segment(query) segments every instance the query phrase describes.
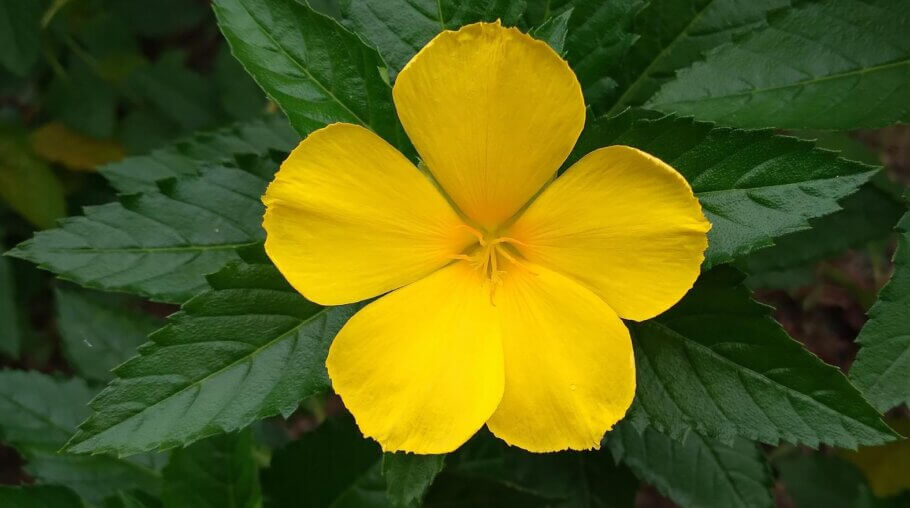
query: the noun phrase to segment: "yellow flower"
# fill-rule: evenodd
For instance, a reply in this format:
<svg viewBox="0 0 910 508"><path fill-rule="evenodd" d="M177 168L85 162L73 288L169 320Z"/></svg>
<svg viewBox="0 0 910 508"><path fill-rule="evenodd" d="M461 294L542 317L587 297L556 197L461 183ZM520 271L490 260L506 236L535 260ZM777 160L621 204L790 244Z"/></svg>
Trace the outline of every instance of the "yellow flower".
<svg viewBox="0 0 910 508"><path fill-rule="evenodd" d="M568 65L546 44L498 23L479 23L439 34L406 65L393 86L394 101L403 126L431 174L426 174L368 128L335 123L309 135L286 159L264 197L267 253L287 279L306 298L324 305L348 304L387 293L355 314L338 334L330 348L326 366L333 384L365 435L376 439L386 451L441 453L453 451L486 424L494 434L509 443L534 452L597 448L605 432L627 413L635 392L635 369L630 334L620 318L644 321L677 303L698 276L710 226L684 177L659 159L624 145L594 150L554 180L584 126L585 108L579 83Z"/></svg>

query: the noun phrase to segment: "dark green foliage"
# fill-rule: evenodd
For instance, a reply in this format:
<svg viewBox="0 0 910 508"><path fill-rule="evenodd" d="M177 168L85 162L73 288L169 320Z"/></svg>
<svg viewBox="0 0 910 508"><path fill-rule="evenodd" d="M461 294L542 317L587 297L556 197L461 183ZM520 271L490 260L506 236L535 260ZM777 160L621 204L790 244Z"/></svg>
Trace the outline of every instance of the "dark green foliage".
<svg viewBox="0 0 910 508"><path fill-rule="evenodd" d="M443 468L446 455L418 455L407 453L399 452L397 453L384 453L382 460L382 473L387 485L388 496L395 505L407 507L419 503L435 478Z"/></svg>

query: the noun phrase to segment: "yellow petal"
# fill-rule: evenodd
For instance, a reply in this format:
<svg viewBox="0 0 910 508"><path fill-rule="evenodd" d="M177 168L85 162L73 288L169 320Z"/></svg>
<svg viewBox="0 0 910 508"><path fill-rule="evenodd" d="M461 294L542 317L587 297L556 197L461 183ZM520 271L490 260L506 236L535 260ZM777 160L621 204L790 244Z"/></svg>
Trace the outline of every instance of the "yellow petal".
<svg viewBox="0 0 910 508"><path fill-rule="evenodd" d="M612 146L593 151L576 163L546 189L515 222L507 234L523 243L517 248L527 259L570 276L598 294L622 318L640 320L651 318L672 306L690 289L700 271L710 226L685 179L669 165L652 156L631 147Z"/></svg>
<svg viewBox="0 0 910 508"><path fill-rule="evenodd" d="M511 269L495 294L495 303L501 317L506 381L502 401L487 424L490 430L508 443L535 452L598 448L605 432L624 416L634 397L635 385L635 368L629 332L617 316L598 296L566 277L545 268L531 265L527 270Z"/></svg>
<svg viewBox="0 0 910 508"><path fill-rule="evenodd" d="M443 188L461 210L485 228L493 229L523 206L555 172L568 155L584 125L585 109L580 86L569 66L548 45L512 28L503 28L498 22L467 25L456 32L446 31L435 37L405 66L394 84L394 101L404 127L423 160Z"/></svg>
<svg viewBox="0 0 910 508"><path fill-rule="evenodd" d="M454 450L480 429L495 409L503 393L503 365L502 348L497 319L487 291L482 287L478 272L463 262L458 262L373 302L352 317L332 343L327 361L327 367L333 386L355 418L363 434L377 440L385 451L407 451L424 454L446 453Z"/></svg>
<svg viewBox="0 0 910 508"><path fill-rule="evenodd" d="M366 128L350 124L334 124L311 134L289 155L263 197L266 209L263 225L267 233L265 248L271 259L291 284L308 299L326 305L350 303L378 295L414 281L443 266L475 239L460 225L461 221L430 180L393 147Z"/></svg>

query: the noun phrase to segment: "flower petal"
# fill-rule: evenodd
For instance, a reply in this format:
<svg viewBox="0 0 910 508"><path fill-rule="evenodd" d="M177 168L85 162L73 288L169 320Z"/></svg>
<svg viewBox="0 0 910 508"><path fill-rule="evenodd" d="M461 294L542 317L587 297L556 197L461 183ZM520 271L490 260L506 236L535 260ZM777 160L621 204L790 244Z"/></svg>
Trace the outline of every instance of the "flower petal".
<svg viewBox="0 0 910 508"><path fill-rule="evenodd" d="M467 25L456 32L446 31L435 37L405 66L394 84L393 96L403 126L429 169L461 211L484 227L493 229L523 206L556 171L572 149L584 125L585 108L580 85L567 63L545 43L511 28L504 28L498 22Z"/></svg>
<svg viewBox="0 0 910 508"><path fill-rule="evenodd" d="M463 262L457 262L373 302L352 317L332 343L327 361L327 367L333 386L355 418L363 434L377 440L385 451L407 451L425 454L446 453L454 450L480 429L495 409L503 393L503 358L498 322L487 291L483 289L478 272Z"/></svg>
<svg viewBox="0 0 910 508"><path fill-rule="evenodd" d="M664 311L681 299L697 278L707 245L707 231L711 228L686 180L671 167L655 157L628 146L612 146L593 151L576 163L546 189L509 229L508 235L523 243L518 249L525 258L572 277L598 294L622 319L647 320Z"/></svg>
<svg viewBox="0 0 910 508"><path fill-rule="evenodd" d="M505 390L500 404L488 422L490 431L510 444L535 452L598 448L605 432L624 416L633 399L635 390L635 366L629 332L613 311L595 294L568 278L543 267L530 265L528 270L511 270L495 294L495 304L501 316L505 365Z"/></svg>
<svg viewBox="0 0 910 508"><path fill-rule="evenodd" d="M372 297L412 282L443 266L475 239L460 225L462 221L429 179L395 149L371 131L353 124L334 124L312 133L291 152L263 197L266 209L263 225L267 233L265 248L271 259L292 285L310 300L325 305L350 303Z"/></svg>

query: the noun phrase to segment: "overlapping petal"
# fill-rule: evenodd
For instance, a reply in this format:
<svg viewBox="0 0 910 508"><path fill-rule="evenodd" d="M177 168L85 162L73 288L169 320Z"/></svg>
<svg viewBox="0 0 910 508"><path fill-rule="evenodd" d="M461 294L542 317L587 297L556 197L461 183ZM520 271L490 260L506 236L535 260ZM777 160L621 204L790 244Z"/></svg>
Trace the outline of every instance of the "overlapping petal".
<svg viewBox="0 0 910 508"><path fill-rule="evenodd" d="M497 316L477 272L466 263L460 262L444 268L415 283L391 293L370 304L350 319L332 343L327 361L328 371L334 387L355 417L362 432L378 441L386 451L402 450L427 454L451 452L481 428L494 411L503 393L503 356Z"/></svg>
<svg viewBox="0 0 910 508"><path fill-rule="evenodd" d="M622 318L640 320L651 318L672 306L690 289L700 271L710 226L685 179L671 167L657 158L625 145L597 149L581 159L542 192L506 233L522 243L516 247L526 259L567 275L594 291Z"/></svg>
<svg viewBox="0 0 910 508"><path fill-rule="evenodd" d="M446 264L475 239L460 226L462 221L430 180L401 154L378 136L365 128L349 124L334 124L309 135L287 158L263 197L266 209L263 225L267 233L265 247L270 257L289 282L308 299L324 305L344 304L366 299L415 281Z"/></svg>
<svg viewBox="0 0 910 508"><path fill-rule="evenodd" d="M505 389L501 402L488 423L490 430L508 443L535 452L598 448L604 433L625 415L635 393L635 368L630 337L627 328L603 300L571 279L540 266L531 265L524 269L510 270L502 285L495 293L495 304L501 320L505 366Z"/></svg>
<svg viewBox="0 0 910 508"><path fill-rule="evenodd" d="M547 44L513 28L504 28L498 22L467 25L456 32L446 31L438 35L409 62L398 76L393 91L395 103L404 128L426 164L441 186L464 213L485 228L491 229L514 214L553 176L574 145L584 125L585 108L580 85L568 65Z"/></svg>

